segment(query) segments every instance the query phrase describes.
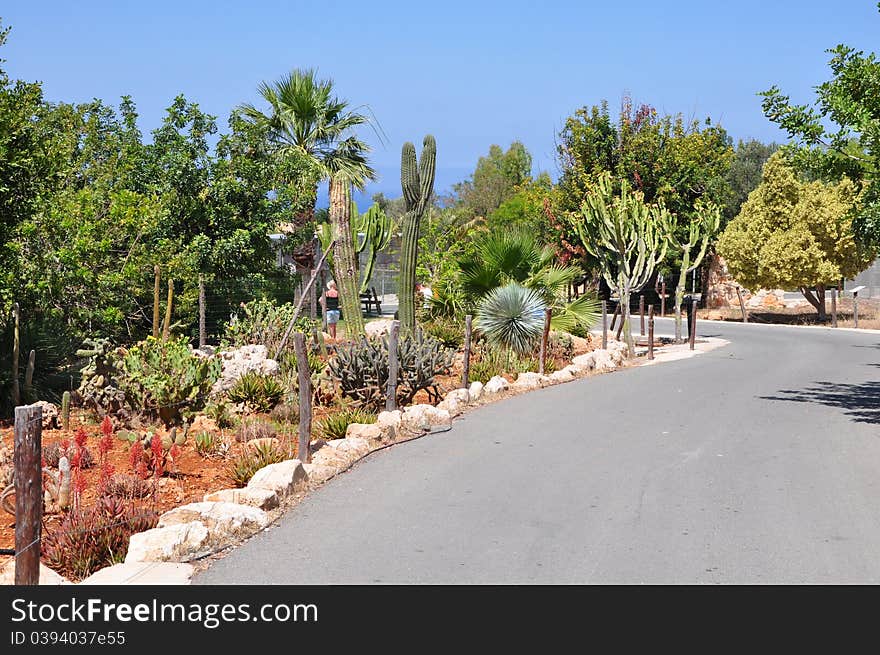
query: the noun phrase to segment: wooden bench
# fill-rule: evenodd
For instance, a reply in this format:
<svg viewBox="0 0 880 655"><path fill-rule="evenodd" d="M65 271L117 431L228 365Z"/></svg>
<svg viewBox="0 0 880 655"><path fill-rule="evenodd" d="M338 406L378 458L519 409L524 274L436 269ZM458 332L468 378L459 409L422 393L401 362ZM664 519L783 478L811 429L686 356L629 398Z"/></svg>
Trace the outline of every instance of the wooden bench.
<svg viewBox="0 0 880 655"><path fill-rule="evenodd" d="M372 313L375 308L375 313L381 315L381 303L374 287L368 291L359 295L364 313Z"/></svg>

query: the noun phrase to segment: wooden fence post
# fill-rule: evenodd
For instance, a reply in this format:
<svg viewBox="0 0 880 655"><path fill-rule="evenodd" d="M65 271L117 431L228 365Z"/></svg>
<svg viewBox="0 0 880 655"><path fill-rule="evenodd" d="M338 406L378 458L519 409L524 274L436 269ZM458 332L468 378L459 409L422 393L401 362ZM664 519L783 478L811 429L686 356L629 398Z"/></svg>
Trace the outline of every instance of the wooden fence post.
<svg viewBox="0 0 880 655"><path fill-rule="evenodd" d="M695 339L697 316L697 301L692 299L691 304L691 314L689 324L690 322L689 346L690 350L694 350L695 344Z"/></svg>
<svg viewBox="0 0 880 655"><path fill-rule="evenodd" d="M472 315L468 314L465 318L464 351L464 355L462 381L462 388L469 388L470 354L471 356L472 323Z"/></svg>
<svg viewBox="0 0 880 655"><path fill-rule="evenodd" d="M42 405L30 405L15 407L14 445L13 462L15 493L15 585L39 585L40 546L43 496L42 482L41 443Z"/></svg>
<svg viewBox="0 0 880 655"><path fill-rule="evenodd" d="M644 296L645 295L641 294L639 300L640 322L640 335L643 336L645 335L645 307Z"/></svg>
<svg viewBox="0 0 880 655"><path fill-rule="evenodd" d="M545 368L545 364L547 353L549 335L552 310L548 308L545 311L545 318L543 332L540 346L539 367L539 374L544 376Z"/></svg>
<svg viewBox="0 0 880 655"><path fill-rule="evenodd" d="M648 360L654 360L654 309L653 304L649 306L648 315Z"/></svg>
<svg viewBox="0 0 880 655"><path fill-rule="evenodd" d="M743 298L742 293L742 288L738 284L736 287L736 291L744 323L748 323L748 315Z"/></svg>
<svg viewBox="0 0 880 655"><path fill-rule="evenodd" d="M607 313L607 301L603 300L602 303L602 349L607 349L608 326Z"/></svg>
<svg viewBox="0 0 880 655"><path fill-rule="evenodd" d="M386 411L393 411L397 409L396 391L399 366L398 349L400 326L400 320L393 320L390 327L388 345L388 368L389 372L387 384L386 401Z"/></svg>
<svg viewBox="0 0 880 655"><path fill-rule="evenodd" d="M666 301L666 284L664 279L661 285L661 317L665 317Z"/></svg>
<svg viewBox="0 0 880 655"><path fill-rule="evenodd" d="M832 321L832 327L838 327L837 322L837 288L832 286L831 293Z"/></svg>
<svg viewBox="0 0 880 655"><path fill-rule="evenodd" d="M198 300L199 306L199 349L203 348L206 344L206 305L205 288L203 276L199 275L199 296Z"/></svg>
<svg viewBox="0 0 880 655"><path fill-rule="evenodd" d="M293 337L294 347L297 362L299 397L298 454L298 459L305 464L310 462L309 444L312 424L312 397L311 378L306 349L305 336L302 332L296 332Z"/></svg>

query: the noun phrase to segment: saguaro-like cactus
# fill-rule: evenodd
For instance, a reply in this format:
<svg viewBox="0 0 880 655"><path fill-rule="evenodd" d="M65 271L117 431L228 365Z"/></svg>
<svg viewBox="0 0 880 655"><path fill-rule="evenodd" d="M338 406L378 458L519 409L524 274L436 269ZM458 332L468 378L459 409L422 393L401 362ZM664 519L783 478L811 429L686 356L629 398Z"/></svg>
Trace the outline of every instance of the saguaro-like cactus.
<svg viewBox="0 0 880 655"><path fill-rule="evenodd" d="M424 139L421 159L417 161L414 144L408 142L403 145L401 163L401 182L406 211L402 219L401 272L398 292L399 316L402 328L411 334L415 329L415 281L418 252L418 245L420 221L428 209L434 186L436 159L436 144L433 136L427 135Z"/></svg>
<svg viewBox="0 0 880 655"><path fill-rule="evenodd" d="M357 246L358 253L366 251L366 264L361 276L360 292L366 292L373 273L374 267L378 252L384 249L389 245L391 236L391 220L376 202L363 214L357 215L356 210L356 205L353 204L352 217L355 227L356 233L364 233L364 239Z"/></svg>
<svg viewBox="0 0 880 655"><path fill-rule="evenodd" d="M355 245L352 238L351 219L351 182L345 175L338 175L331 180L330 189L330 206L329 211L332 236L335 241L332 264L339 294L339 301L345 323L347 336L351 339L364 334L364 323L361 311L359 292L359 278L356 259Z"/></svg>
<svg viewBox="0 0 880 655"><path fill-rule="evenodd" d="M633 191L626 180L621 180L619 195L614 195L611 175L605 174L588 194L582 208L583 220L573 220L573 225L585 249L599 261L603 276L611 289L619 294L624 333L630 358L633 354L634 347L629 318L630 293L639 291L649 280L655 268L664 258L668 248L671 218L663 206L646 204L642 193Z"/></svg>
<svg viewBox="0 0 880 655"><path fill-rule="evenodd" d="M158 338L160 333L160 269L158 265L154 265L154 292L153 315L152 334L154 338Z"/></svg>

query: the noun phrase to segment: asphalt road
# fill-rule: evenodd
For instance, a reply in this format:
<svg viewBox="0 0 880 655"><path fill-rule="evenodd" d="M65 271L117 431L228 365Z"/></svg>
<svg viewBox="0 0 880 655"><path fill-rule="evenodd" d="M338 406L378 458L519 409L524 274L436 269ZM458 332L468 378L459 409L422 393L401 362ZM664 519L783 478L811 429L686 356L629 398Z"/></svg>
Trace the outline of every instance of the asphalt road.
<svg viewBox="0 0 880 655"><path fill-rule="evenodd" d="M193 581L201 584L468 583L879 583L880 571L880 334L701 322L698 334L725 337L732 344L690 359L615 372L541 390L488 405L457 419L452 430L379 452L309 496L275 525L219 560Z"/></svg>

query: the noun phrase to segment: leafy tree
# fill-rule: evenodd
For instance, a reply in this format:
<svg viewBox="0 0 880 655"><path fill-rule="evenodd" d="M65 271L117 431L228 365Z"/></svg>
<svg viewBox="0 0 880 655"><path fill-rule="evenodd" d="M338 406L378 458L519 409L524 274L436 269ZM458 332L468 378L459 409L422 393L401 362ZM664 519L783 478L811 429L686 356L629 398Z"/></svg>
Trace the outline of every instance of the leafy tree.
<svg viewBox="0 0 880 655"><path fill-rule="evenodd" d="M499 145L492 145L487 156L480 158L470 179L454 185L453 190L456 197L454 203L470 212L476 217L487 217L515 194L517 187L531 180L532 157L521 142L515 140L505 152Z"/></svg>
<svg viewBox="0 0 880 655"><path fill-rule="evenodd" d="M717 245L718 251L726 260L731 273L747 288L798 288L817 311L820 321L825 319L825 288L845 277L853 277L872 261L874 253L858 247L854 237L849 214L858 203L855 185L847 179L835 184L827 184L820 181L806 182L799 180L794 169L786 161L782 153L776 153L765 163L761 184L749 197L738 216L728 224Z"/></svg>
<svg viewBox="0 0 880 655"><path fill-rule="evenodd" d="M841 44L826 51L832 55L829 64L833 77L816 87L816 100L812 106L795 104L775 86L762 93L762 106L765 116L785 130L794 141L784 149L798 169L828 180L851 179L864 191L862 201L853 211L853 228L859 242L870 247L880 246L880 140L880 64L875 53L866 54Z"/></svg>
<svg viewBox="0 0 880 655"><path fill-rule="evenodd" d="M671 228L671 217L663 205L658 203L647 204L641 191L633 191L628 181L624 179L618 182L619 192L615 193L611 174L603 173L583 203L580 219L572 219L572 225L585 249L599 262L602 275L611 290L619 294L623 329L629 355L633 356L634 346L629 318L631 294L640 290L651 278L655 268L664 258L668 247Z"/></svg>
<svg viewBox="0 0 880 655"><path fill-rule="evenodd" d="M617 120L612 119L607 102L590 108L584 107L568 118L559 136L557 151L562 173L559 182L559 191L548 208L561 250L574 257L581 255L583 245L574 231L572 219L577 223L583 202L604 174L610 174L615 192L625 183L632 189L641 193L645 203L662 202L674 220L673 227L679 238L686 240L690 222L697 210L697 201L702 200L722 204L728 192L725 177L734 153L725 130L707 119L701 124L698 120L686 121L681 114L660 116L649 104L636 106L625 96ZM681 264L676 255L666 266L667 270L678 270ZM588 266L599 263L585 258Z"/></svg>
<svg viewBox="0 0 880 655"><path fill-rule="evenodd" d="M754 139L746 141L739 141L728 171L725 176L729 189L724 205L723 218L725 224L737 215L749 194L760 184L763 166L772 154L780 147L776 143L766 144Z"/></svg>

